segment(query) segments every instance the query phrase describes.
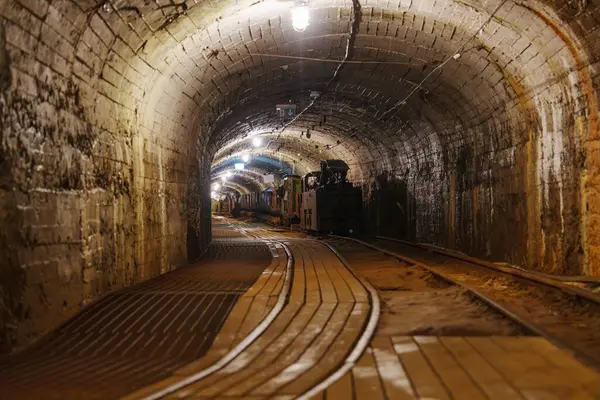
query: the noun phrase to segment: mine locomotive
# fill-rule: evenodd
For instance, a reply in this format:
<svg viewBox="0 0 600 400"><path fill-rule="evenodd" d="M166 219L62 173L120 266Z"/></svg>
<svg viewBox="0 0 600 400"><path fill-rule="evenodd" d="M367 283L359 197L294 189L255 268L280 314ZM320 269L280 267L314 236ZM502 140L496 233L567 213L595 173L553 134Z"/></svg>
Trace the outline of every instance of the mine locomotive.
<svg viewBox="0 0 600 400"><path fill-rule="evenodd" d="M301 177L297 175L285 175L280 186L270 187L261 192L249 193L240 196L240 205L242 210L255 212L267 216L277 217L269 220L273 221L278 221L277 223L285 226L289 226L300 222L301 183Z"/></svg>
<svg viewBox="0 0 600 400"><path fill-rule="evenodd" d="M347 179L348 166L343 160L325 160L320 163L321 170L309 173L303 178L301 220L301 227L307 231L326 233L353 234L358 232L361 221L362 199L362 193L361 189L352 185Z"/></svg>
<svg viewBox="0 0 600 400"><path fill-rule="evenodd" d="M288 175L284 177L282 183L276 187L271 187L259 193L249 193L241 195L239 202L242 210L256 213L269 218L263 218L279 225L292 226L299 224L301 228L307 231L321 233L329 233L352 234L358 232L361 219L362 201L362 194L361 189L352 185L347 179L348 166L343 160L325 160L320 163L321 170L309 173L302 177L295 175Z"/></svg>

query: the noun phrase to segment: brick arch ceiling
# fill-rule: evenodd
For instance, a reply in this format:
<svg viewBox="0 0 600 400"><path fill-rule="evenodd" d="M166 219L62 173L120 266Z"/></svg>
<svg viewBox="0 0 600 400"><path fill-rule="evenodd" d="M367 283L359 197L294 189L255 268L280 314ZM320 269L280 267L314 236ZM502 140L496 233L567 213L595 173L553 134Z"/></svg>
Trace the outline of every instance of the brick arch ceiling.
<svg viewBox="0 0 600 400"><path fill-rule="evenodd" d="M254 149L248 150L244 148L242 151L232 152L228 152L227 155L219 158L214 161L211 169L211 178L215 178L226 171L235 171L235 163L244 163L246 169L252 170L261 175L275 174L280 176L294 174L303 174L312 169L311 167L310 160L304 161L300 159L297 163L295 159L297 155L289 152L291 150L275 152L275 150L271 151L264 149ZM243 162L242 155L248 155L250 158L248 162Z"/></svg>
<svg viewBox="0 0 600 400"><path fill-rule="evenodd" d="M249 191L258 192L265 190L267 187L262 178L262 174L256 170L252 169L248 169L243 171L228 170L224 170L218 173L212 174L212 189L214 190L217 188L216 183L222 187L230 182L234 182L240 185L246 186Z"/></svg>
<svg viewBox="0 0 600 400"><path fill-rule="evenodd" d="M339 64L321 60L343 60L353 17L352 2L311 1L311 24L305 32L295 32L291 25L290 2L266 1L197 1L161 7L133 2L114 2L87 13L87 26L75 50L74 73L89 82L90 93L82 95L88 102L96 89L105 96L95 98L95 111L110 110L112 118L102 118L100 111L91 117L108 130L131 131L172 148L179 159L200 160L202 174L206 174L217 151L255 131L276 131L283 145L282 137L299 138L298 131L316 128L352 167L352 178L371 189L376 177L387 174L409 182L440 181L450 185L449 171L469 162L471 170L497 161L509 165L520 156L510 151L535 137L545 137L544 150L535 150L535 176L530 173L518 184L530 192L536 180L555 181L555 175L581 174L564 168L562 162L585 135L596 136L596 114L597 104L589 72L581 67L594 52L591 39L582 36L581 21L565 26L553 8L542 2L517 3L511 0L485 2L362 2L362 16L350 62L344 65L336 79L323 91ZM312 90L324 92L311 108L283 131L273 109L276 103L291 100L305 108ZM461 228L445 226L443 212L434 210L434 221L415 227L415 234L450 232L444 241L455 241ZM530 231L542 230L538 216L548 191L527 196ZM295 161L320 159L309 144L296 144L279 151ZM516 252L527 252L532 260L545 248L531 232L523 234L536 243ZM572 134L567 154L560 152L555 136L577 130L590 133ZM430 201L432 188L414 191L417 203ZM496 178L487 173L477 178L493 183ZM585 193L586 178L582 176L578 183ZM485 154L487 159L475 160L474 154ZM559 9L568 21L569 10ZM574 202L587 202L584 194Z"/></svg>
<svg viewBox="0 0 600 400"><path fill-rule="evenodd" d="M500 3L468 4L452 2L392 4L385 8L371 7L365 2L353 59L366 62L346 64L337 80L311 110L289 128L310 128L328 109L332 115L322 128L333 138L341 137L351 150L342 156L361 173L355 178L362 180L393 165L407 165L418 171L423 169L423 154L451 152L457 143L475 142L478 136L488 135L502 147L521 141L528 128L525 122L539 117L540 109L561 102L577 103L581 97L568 80L576 66L567 44L553 29L526 7L507 0L478 35L478 30ZM311 1L311 26L301 34L292 30L289 3L272 1L240 3L222 2L216 7L206 1L183 7L167 7L159 11L154 6L138 7L143 19L129 8L110 12L100 10L90 19L90 26L100 31L101 41L108 37L107 30L119 31L124 39L112 41L108 59L114 63L115 69L105 67L98 85L107 95L126 107L119 109L152 131L170 132L189 141L199 140L200 156L210 159L219 147L247 133L247 128L233 128L243 114L253 129L273 129L281 125L273 112L276 102L292 99L302 106L307 104L309 91L322 89L337 67L336 63L312 61L292 57L343 59L351 18L351 2L333 6L327 1ZM354 126L365 117L376 121L353 138L369 142L360 150L343 125ZM458 50L462 55L435 71L402 106L397 104L438 66ZM526 103L518 97L524 94L535 101ZM116 75L123 70L125 78Z"/></svg>

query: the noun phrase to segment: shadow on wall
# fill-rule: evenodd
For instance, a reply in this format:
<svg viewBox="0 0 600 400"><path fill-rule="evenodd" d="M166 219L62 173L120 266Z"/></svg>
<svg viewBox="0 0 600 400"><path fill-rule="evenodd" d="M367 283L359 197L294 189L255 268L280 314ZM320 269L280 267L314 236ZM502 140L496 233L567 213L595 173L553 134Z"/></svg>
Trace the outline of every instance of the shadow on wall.
<svg viewBox="0 0 600 400"><path fill-rule="evenodd" d="M188 222L187 229L187 235L186 239L187 243L187 255L188 263L193 261L199 258L202 252L202 249L200 243L200 238L195 228Z"/></svg>
<svg viewBox="0 0 600 400"><path fill-rule="evenodd" d="M197 165L192 163L188 173L188 181L187 212L187 231L186 235L187 257L187 262L190 263L198 259L210 243L212 239L211 220L211 201L209 192L210 184L207 171L208 167L201 162Z"/></svg>
<svg viewBox="0 0 600 400"><path fill-rule="evenodd" d="M470 147L464 146L436 161L444 169L422 168L413 175L400 176L385 171L370 181L370 185L364 188L365 221L368 234L393 237L438 245L489 260L507 262L532 270L562 275L585 275L581 233L581 199L577 180L581 173L581 162L575 147L571 146L561 153L560 170L553 170L548 163L555 162L553 153L544 150L541 135L532 135L528 140L518 145L503 148L499 146L495 151L476 151Z"/></svg>
<svg viewBox="0 0 600 400"><path fill-rule="evenodd" d="M23 312L21 301L23 297L23 291L25 276L23 269L19 265L13 239L19 237L19 232L15 229L18 225L14 192L10 189L13 185L10 167L12 161L0 146L0 224L3 228L0 232L0 253L2 257L0 264L0 354L8 352L16 340L18 319ZM6 34L4 25L0 23L0 94L2 99L12 82L9 55L6 48ZM3 126L8 110L0 105L0 126ZM0 128L0 143L4 143L4 130Z"/></svg>
<svg viewBox="0 0 600 400"><path fill-rule="evenodd" d="M414 197L410 192L406 181L399 179L388 173L381 173L373 182L369 191L370 195L365 201L365 216L367 219L366 224L369 235L370 234L400 238L409 240L416 238L416 224L415 211L416 201Z"/></svg>

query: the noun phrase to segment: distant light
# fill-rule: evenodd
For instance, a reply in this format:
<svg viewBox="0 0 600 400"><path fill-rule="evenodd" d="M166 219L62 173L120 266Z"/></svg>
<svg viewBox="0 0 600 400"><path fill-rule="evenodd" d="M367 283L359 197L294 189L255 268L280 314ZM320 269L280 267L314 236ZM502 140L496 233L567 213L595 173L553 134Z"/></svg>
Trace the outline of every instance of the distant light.
<svg viewBox="0 0 600 400"><path fill-rule="evenodd" d="M220 185L218 182L214 184L213 187L215 190L219 190L220 189Z"/></svg>
<svg viewBox="0 0 600 400"><path fill-rule="evenodd" d="M238 163L234 164L235 171L236 170L244 170L245 166L245 164L243 163Z"/></svg>
<svg viewBox="0 0 600 400"><path fill-rule="evenodd" d="M460 53L457 53L453 55L453 59L455 59L455 60L459 58L461 55Z"/></svg>
<svg viewBox="0 0 600 400"><path fill-rule="evenodd" d="M308 7L304 6L297 6L292 9L292 20L293 28L297 31L301 32L305 31L309 24L309 11Z"/></svg>
<svg viewBox="0 0 600 400"><path fill-rule="evenodd" d="M232 172L228 171L229 172L226 172L225 176L226 178L230 178L232 176Z"/></svg>
<svg viewBox="0 0 600 400"><path fill-rule="evenodd" d="M242 161L247 162L249 161L250 157L248 154L243 154L241 158L242 158Z"/></svg>
<svg viewBox="0 0 600 400"><path fill-rule="evenodd" d="M228 181L227 180L227 176L225 175L221 177L221 180L224 182Z"/></svg>
<svg viewBox="0 0 600 400"><path fill-rule="evenodd" d="M257 137L253 139L253 143L252 141L254 147L258 147L262 145L262 139L258 137Z"/></svg>

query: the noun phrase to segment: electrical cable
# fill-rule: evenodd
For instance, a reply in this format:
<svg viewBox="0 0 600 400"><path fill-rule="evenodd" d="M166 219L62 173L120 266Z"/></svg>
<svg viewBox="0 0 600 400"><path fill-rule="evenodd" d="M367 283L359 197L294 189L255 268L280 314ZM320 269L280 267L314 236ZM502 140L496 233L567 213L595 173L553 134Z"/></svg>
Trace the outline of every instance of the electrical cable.
<svg viewBox="0 0 600 400"><path fill-rule="evenodd" d="M290 121L281 128L276 140L279 140L282 133L292 124L314 105L317 100L327 91L332 83L338 76L341 69L353 55L354 45L362 17L362 8L359 0L353 0L353 17L351 23L350 32L346 46L346 49L344 58L338 65L334 72L333 76L328 80L322 93L311 101L308 106L307 106Z"/></svg>
<svg viewBox="0 0 600 400"><path fill-rule="evenodd" d="M419 64L407 62L393 61L360 60L339 60L319 58L285 55L276 54L260 53L250 53L247 55L254 56L288 59L301 60L319 62L335 63L356 64L386 64L393 65L418 66L422 66L428 63L424 61L423 63Z"/></svg>
<svg viewBox="0 0 600 400"><path fill-rule="evenodd" d="M381 118L383 118L392 111L399 106L404 106L406 102L423 84L431 75L444 66L452 59L457 59L460 57L460 53L465 47L469 43L474 39L482 32L485 27L491 20L495 15L500 8L505 4L507 0L503 0L494 10L482 25L471 38L466 41L450 56L443 62L437 66L423 78L423 80L402 100L396 103L394 107L382 114Z"/></svg>
<svg viewBox="0 0 600 400"><path fill-rule="evenodd" d="M406 105L409 98L421 88L424 82L432 75L447 64L450 60L459 58L461 54L460 53L465 47L479 35L499 10L508 0L503 0L493 11L476 32L467 40L463 43L444 61L438 65L423 78L418 85L414 86L407 96L400 101L396 102L394 106L382 114L379 118L380 120L385 118L390 113L396 110L401 109ZM344 141L331 147L332 149L344 143L345 141ZM364 127L367 128L373 124L370 123Z"/></svg>
<svg viewBox="0 0 600 400"><path fill-rule="evenodd" d="M276 141L280 139L281 135L290 125L294 123L304 114L313 107L316 102L328 89L338 76L343 66L348 63L367 63L362 61L352 61L351 58L353 54L354 45L362 17L362 10L360 0L353 0L353 18L351 23L350 32L346 46L346 52L343 60L339 61L305 57L252 53L252 55L269 56L294 59L304 59L313 61L328 62L339 62L339 63L332 77L327 81L324 91L319 96L314 98L307 106L290 121L280 128ZM433 74L445 66L448 62L459 58L463 49L479 35L500 9L508 0L503 0L493 11L480 27L469 39L464 42L446 59L434 68L401 100L397 102L388 110L383 113L378 119L383 119L391 113L395 111L400 110L406 105L408 100L414 95ZM343 144L349 139L355 136L353 133L349 138L340 141L336 144L330 146L329 151ZM369 128L374 123L370 122L363 127L363 129ZM374 61L368 63L386 63ZM363 117L366 113L366 109L362 114Z"/></svg>

